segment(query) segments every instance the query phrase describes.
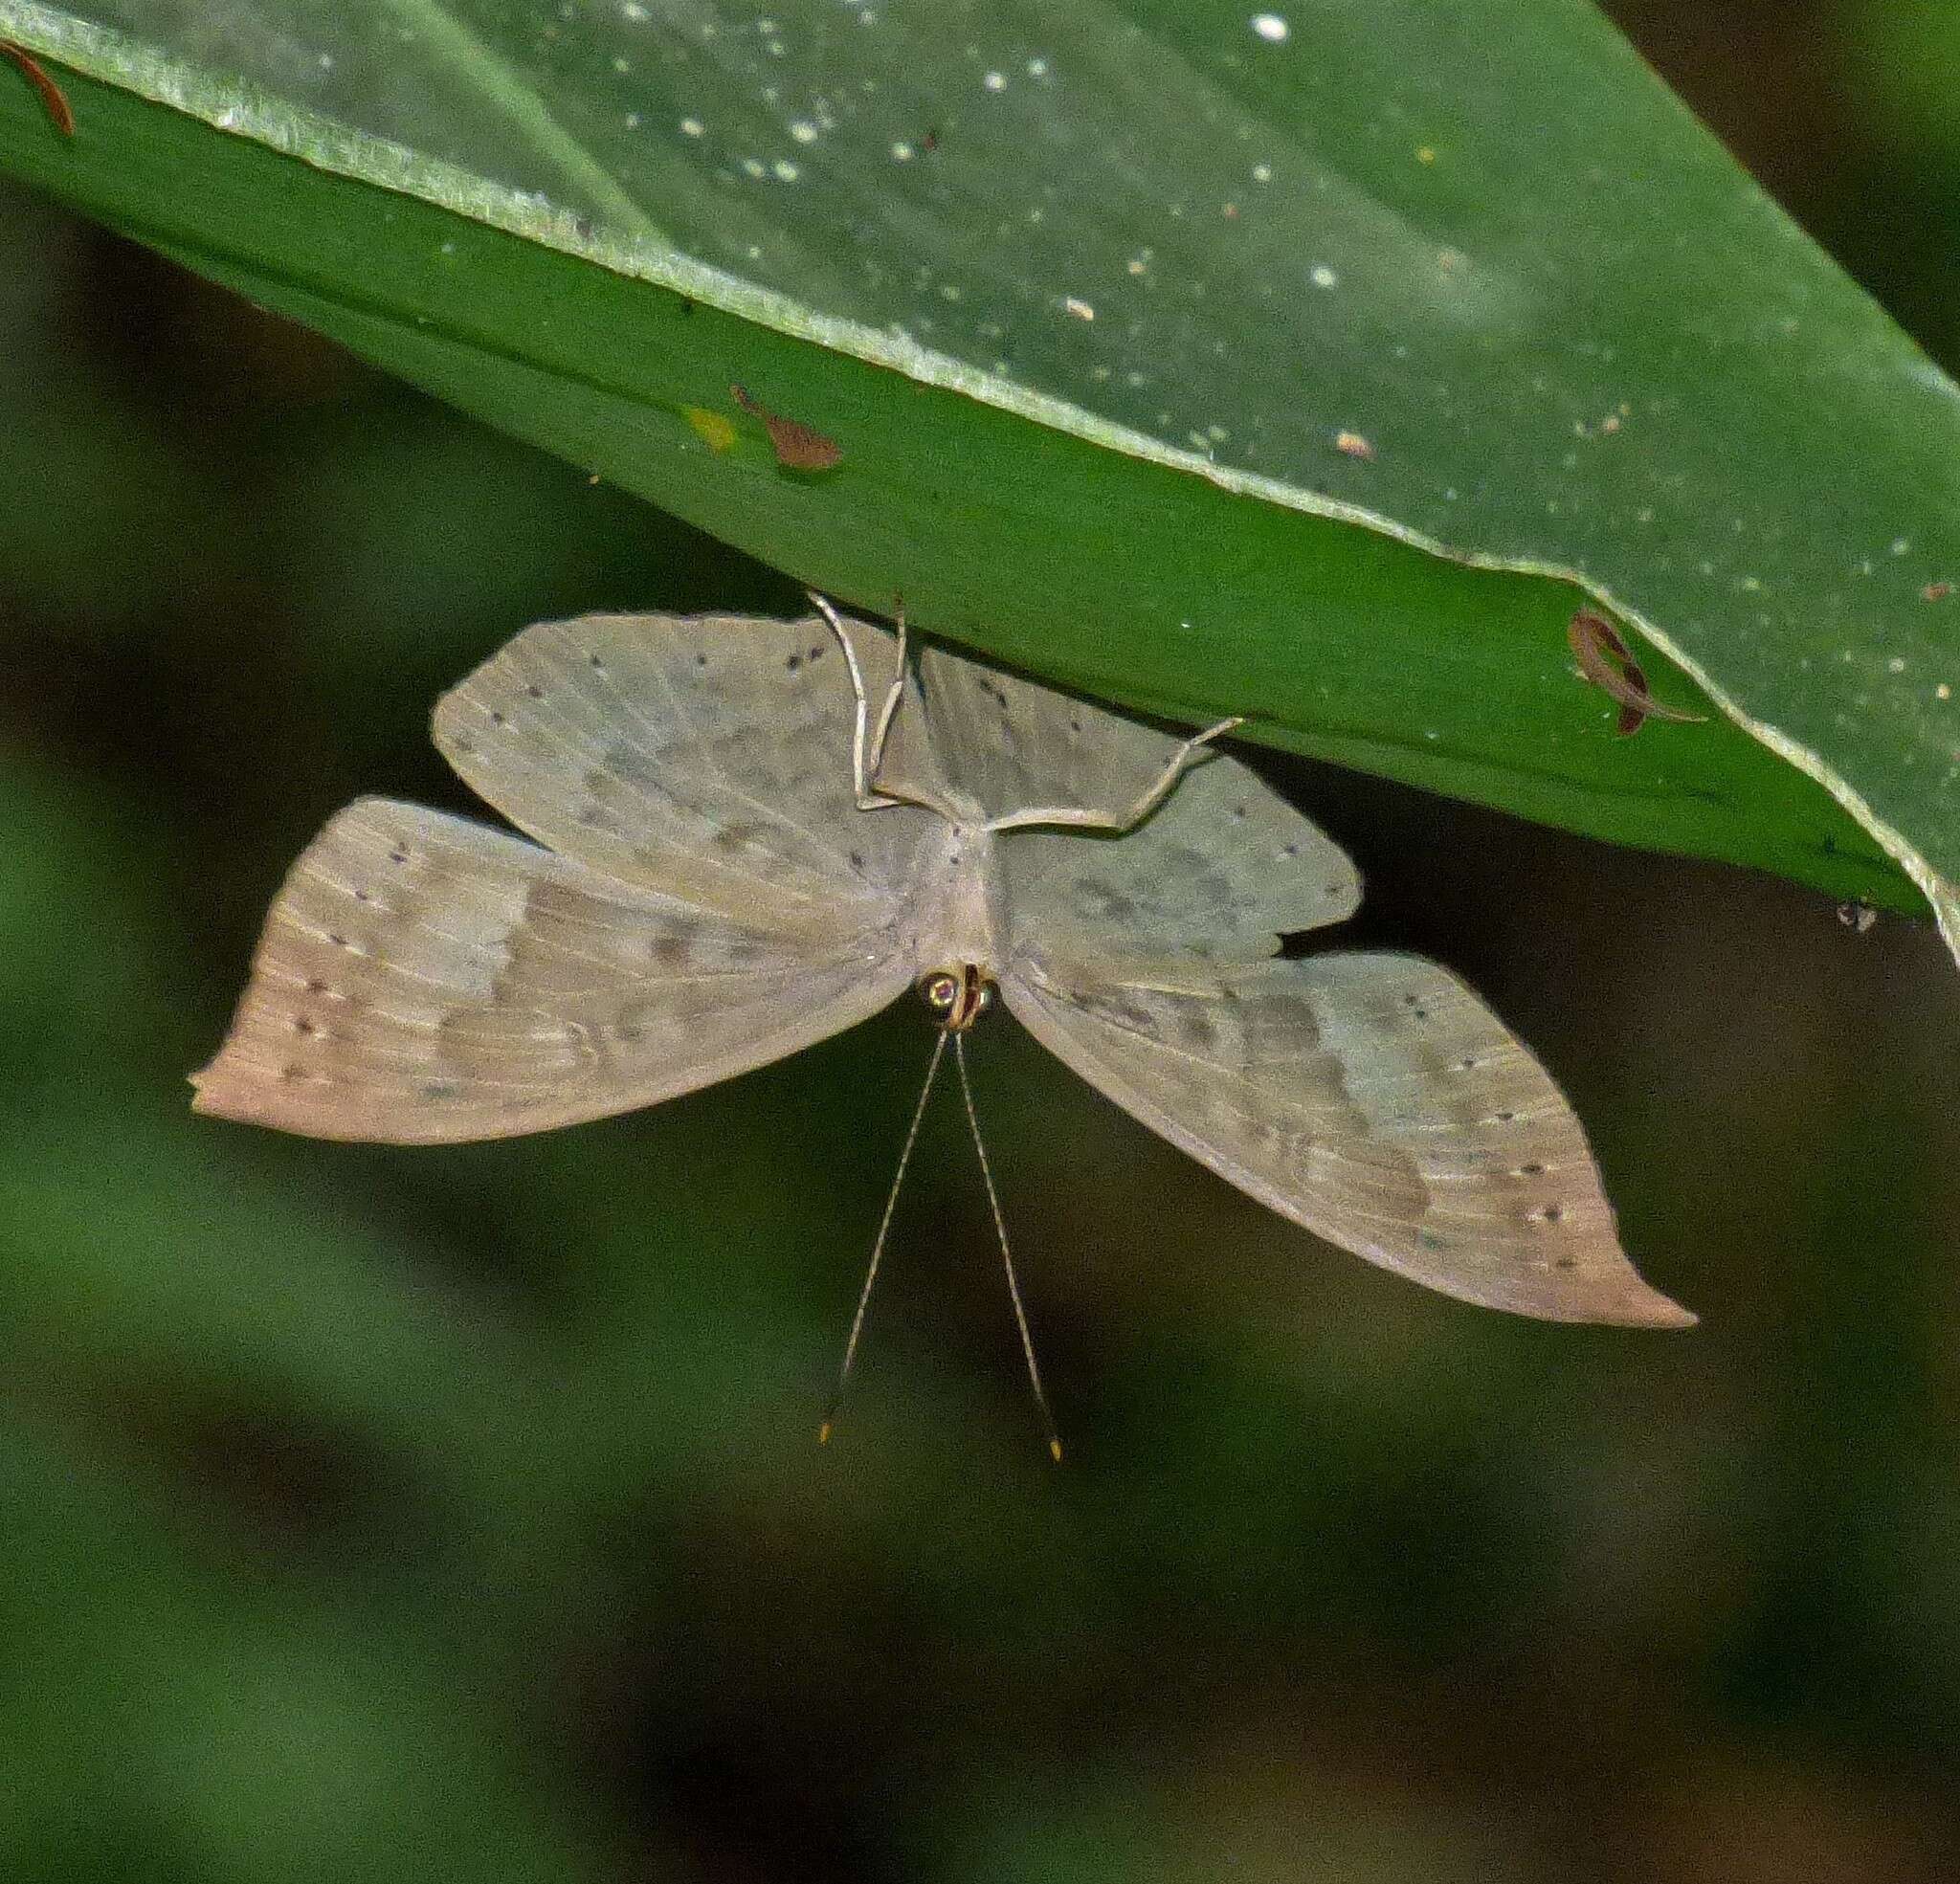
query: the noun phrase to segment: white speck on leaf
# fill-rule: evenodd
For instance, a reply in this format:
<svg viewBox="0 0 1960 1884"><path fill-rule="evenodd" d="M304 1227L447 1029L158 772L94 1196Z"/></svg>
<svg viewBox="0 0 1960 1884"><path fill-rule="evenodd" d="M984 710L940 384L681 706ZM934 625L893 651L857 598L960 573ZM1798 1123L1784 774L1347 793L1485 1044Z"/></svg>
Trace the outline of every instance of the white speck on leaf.
<svg viewBox="0 0 1960 1884"><path fill-rule="evenodd" d="M1265 12L1254 16L1250 22L1253 32L1265 42L1276 44L1284 42L1290 34L1290 26L1284 17L1272 12Z"/></svg>

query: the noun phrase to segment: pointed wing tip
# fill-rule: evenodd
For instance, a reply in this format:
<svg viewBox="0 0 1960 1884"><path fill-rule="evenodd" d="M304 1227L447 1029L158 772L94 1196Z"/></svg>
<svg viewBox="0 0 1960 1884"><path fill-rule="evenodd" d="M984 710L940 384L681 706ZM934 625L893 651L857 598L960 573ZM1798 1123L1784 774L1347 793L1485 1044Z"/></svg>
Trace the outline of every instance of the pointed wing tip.
<svg viewBox="0 0 1960 1884"><path fill-rule="evenodd" d="M1651 1330L1681 1330L1697 1326L1701 1318L1659 1292L1640 1282L1636 1290L1627 1292L1585 1318L1606 1323Z"/></svg>
<svg viewBox="0 0 1960 1884"><path fill-rule="evenodd" d="M193 1090L189 1109L196 1115L251 1123L262 1122L262 1108L253 1106L245 1097L245 1090L236 1076L228 1076L221 1057L188 1075L188 1082Z"/></svg>

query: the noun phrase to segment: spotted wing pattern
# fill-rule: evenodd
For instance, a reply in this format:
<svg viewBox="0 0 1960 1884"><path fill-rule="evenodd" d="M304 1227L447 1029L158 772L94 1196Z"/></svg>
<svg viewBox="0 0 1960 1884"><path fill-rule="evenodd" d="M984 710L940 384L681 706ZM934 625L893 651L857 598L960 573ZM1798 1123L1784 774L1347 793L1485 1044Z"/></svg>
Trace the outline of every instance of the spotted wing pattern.
<svg viewBox="0 0 1960 1884"><path fill-rule="evenodd" d="M998 853L1015 940L1077 960L1158 960L1176 953L1227 961L1255 959L1275 953L1281 936L1346 920L1360 903L1361 884L1352 864L1334 843L1238 761L1220 752L1202 752L1151 817L1122 836L1098 837L1058 829L1028 828L1001 833Z"/></svg>
<svg viewBox="0 0 1960 1884"><path fill-rule="evenodd" d="M914 966L892 920L815 942L671 897L612 881L518 837L415 806L367 799L339 813L298 861L273 906L233 1029L216 1059L194 1077L197 1110L324 1138L412 1142L459 1141L536 1131L651 1104L794 1053L878 1011L909 985Z"/></svg>
<svg viewBox="0 0 1960 1884"><path fill-rule="evenodd" d="M934 646L919 656L918 671L932 742L947 777L991 817L1038 807L1082 808L1116 817L1147 790L1180 742L1139 721Z"/></svg>
<svg viewBox="0 0 1960 1884"><path fill-rule="evenodd" d="M908 884L913 857L936 820L911 805L860 813L855 802L851 759L852 693L835 640L824 622L654 615L596 615L529 628L440 701L434 714L434 742L472 787L527 834L617 881L678 897L785 931L844 937L887 913ZM880 695L896 668L891 637L868 630L856 635L869 688Z"/></svg>
<svg viewBox="0 0 1960 1884"><path fill-rule="evenodd" d="M1045 1047L1146 1124L1280 1214L1394 1272L1472 1302L1550 1319L1682 1326L1694 1319L1640 1280L1620 1250L1611 1210L1577 1118L1541 1065L1471 991L1439 965L1409 955L1355 953L1221 965L1185 959L1157 969L1050 958L1033 944L1019 951L1001 982L1007 1005Z"/></svg>

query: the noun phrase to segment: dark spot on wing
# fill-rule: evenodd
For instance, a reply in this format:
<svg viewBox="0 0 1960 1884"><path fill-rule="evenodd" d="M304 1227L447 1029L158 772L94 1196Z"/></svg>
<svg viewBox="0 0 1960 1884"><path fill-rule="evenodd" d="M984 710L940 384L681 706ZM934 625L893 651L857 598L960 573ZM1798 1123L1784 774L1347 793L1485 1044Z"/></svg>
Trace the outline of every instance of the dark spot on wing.
<svg viewBox="0 0 1960 1884"><path fill-rule="evenodd" d="M803 663L803 655L792 654L787 657L785 663L786 669L792 674L798 671Z"/></svg>
<svg viewBox="0 0 1960 1884"><path fill-rule="evenodd" d="M1084 916L1111 922L1125 922L1136 914L1137 906L1133 898L1104 883L1087 877L1078 878L1075 887L1075 906Z"/></svg>
<svg viewBox="0 0 1960 1884"><path fill-rule="evenodd" d="M1206 1050L1215 1047L1217 1040L1217 1029L1202 1012L1192 1008L1180 1008L1178 1015L1179 1031L1186 1045Z"/></svg>

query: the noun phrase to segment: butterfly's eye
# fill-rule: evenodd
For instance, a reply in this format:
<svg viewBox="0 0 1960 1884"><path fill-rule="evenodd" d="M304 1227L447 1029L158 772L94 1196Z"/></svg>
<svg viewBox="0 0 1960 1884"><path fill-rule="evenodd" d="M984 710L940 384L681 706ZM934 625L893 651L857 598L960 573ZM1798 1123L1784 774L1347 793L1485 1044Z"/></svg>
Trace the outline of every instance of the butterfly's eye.
<svg viewBox="0 0 1960 1884"><path fill-rule="evenodd" d="M990 982L982 982L979 986L974 999L973 1009L975 1016L988 1010L993 1003L995 991L993 984Z"/></svg>
<svg viewBox="0 0 1960 1884"><path fill-rule="evenodd" d="M939 971L926 976L919 985L919 991L925 1004L936 1012L943 1014L950 1012L957 1003L961 989L960 977L946 971Z"/></svg>

